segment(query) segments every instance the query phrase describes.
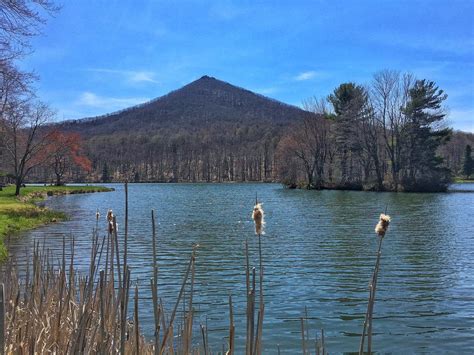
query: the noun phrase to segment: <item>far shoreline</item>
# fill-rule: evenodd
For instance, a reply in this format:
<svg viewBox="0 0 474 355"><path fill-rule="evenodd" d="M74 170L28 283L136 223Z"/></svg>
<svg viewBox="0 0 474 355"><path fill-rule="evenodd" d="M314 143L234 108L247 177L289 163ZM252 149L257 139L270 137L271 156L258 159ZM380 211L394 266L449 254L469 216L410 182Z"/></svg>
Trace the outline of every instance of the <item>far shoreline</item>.
<svg viewBox="0 0 474 355"><path fill-rule="evenodd" d="M409 194L418 193L424 194L431 193L442 193L465 192L474 192L474 188L471 190L452 190L452 185L474 184L474 179L456 179L451 183L449 184L446 190L439 191L421 190L420 191L414 190L396 191L387 189L383 190L369 189L350 187L336 187L338 186L330 187L326 186L319 188L307 188L302 185L300 186L289 186L277 181L131 181L127 183L130 184L145 185L143 184L184 185L200 184L203 185L216 185L227 184L231 185L240 184L249 184L247 185L256 184L272 184L279 185L283 188L288 190L315 191L345 191L364 192L387 193L405 193ZM91 184L100 184L121 185L125 184L125 181L112 181L108 182L76 183L72 183L67 186L93 186ZM41 182L28 185L40 186Z"/></svg>

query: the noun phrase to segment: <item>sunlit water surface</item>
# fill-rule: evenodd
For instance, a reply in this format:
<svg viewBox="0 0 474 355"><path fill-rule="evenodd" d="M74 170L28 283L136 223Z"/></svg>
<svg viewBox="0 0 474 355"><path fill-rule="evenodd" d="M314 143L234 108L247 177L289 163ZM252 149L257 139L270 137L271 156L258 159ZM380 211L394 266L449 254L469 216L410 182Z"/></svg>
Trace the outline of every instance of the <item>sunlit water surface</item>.
<svg viewBox="0 0 474 355"><path fill-rule="evenodd" d="M267 353L275 353L279 343L282 353L292 354L301 352L300 318L307 307L311 339L324 327L327 347L330 353L357 351L368 297L368 284L375 260L376 239L373 231L379 215L387 208L393 220L383 244L374 321L374 349L383 353L473 353L474 344L474 193L462 192L431 194L377 193L368 192L287 190L276 184L130 184L129 189L130 216L129 259L133 278L141 287L140 314L143 331L151 338L153 321L149 282L152 272L151 224L150 211L155 209L158 223L160 294L169 313L173 307L193 244L198 243L195 294L196 323L195 343L200 343L199 324L207 322L210 342L216 350L221 349L228 333L228 295L232 295L234 303L237 350L242 353L245 334L245 265L244 242L249 239L251 264L258 266L257 239L254 232L251 214L256 192L263 203L266 215L266 234L263 240L263 252L265 275L265 298L264 347ZM40 240L57 255L61 253L63 236L69 242L73 235L77 246L77 269L84 269L88 264L91 232L95 226L95 210L99 209L102 215L99 226L102 236L106 233L105 213L111 207L118 218L120 238L123 238L124 190L123 185L112 185L116 192L66 196L48 199L45 204L49 207L67 212L71 217L69 221L40 228L12 241L10 248L20 264L24 263L26 253L32 249L34 240ZM454 186L458 190L474 190L474 183Z"/></svg>

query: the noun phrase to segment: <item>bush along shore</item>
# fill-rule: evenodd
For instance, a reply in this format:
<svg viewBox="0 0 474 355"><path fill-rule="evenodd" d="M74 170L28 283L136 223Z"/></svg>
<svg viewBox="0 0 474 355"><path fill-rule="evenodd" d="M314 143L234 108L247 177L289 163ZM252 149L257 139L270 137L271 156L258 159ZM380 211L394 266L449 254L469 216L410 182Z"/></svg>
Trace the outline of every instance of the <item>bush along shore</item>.
<svg viewBox="0 0 474 355"><path fill-rule="evenodd" d="M7 254L7 249L5 245L5 238L26 230L32 229L39 226L63 220L68 217L62 212L55 211L35 205L35 202L43 200L49 196L56 196L61 195L112 191L113 189L97 186L29 186L22 188L20 196L15 196L15 186L8 186L0 190L0 261L6 260Z"/></svg>
<svg viewBox="0 0 474 355"><path fill-rule="evenodd" d="M198 257L199 245L193 245L178 294L169 307L165 307L158 288L158 266L157 249L159 245L154 212L151 210L151 225L152 243L150 253L153 259L150 268L154 271L148 286L153 306L151 310L154 320L154 336L146 339L140 329L139 309L141 301L138 290L138 284L134 285L127 256L128 240L128 189L125 185L125 219L124 234L118 237L116 217L110 209L107 214L108 232L106 236L99 235L99 211L96 215L96 226L92 234L89 267L82 276L75 269L75 244L73 240L69 251L64 238L62 257L52 254L36 243L24 275L20 278L12 260L4 265L0 287L0 295L4 293L3 304L0 304L0 321L6 325L4 334L0 334L0 349L5 349L6 354L27 353L93 354L227 354L244 353L248 355L259 355L263 354L265 297L264 278L264 261L261 254L264 249L264 212L261 204L256 201L252 215L255 225L256 239L247 238L244 243L245 259L245 275L242 279L246 286L246 300L245 309L234 309L231 293L228 300L228 335L222 344L209 344L207 323L198 325L195 319L195 307L193 300L195 293L195 267ZM365 319L361 327L359 354L372 352L373 316L377 278L380 268L382 242L390 222L390 216L382 214L375 230L378 243L375 265L369 288L369 297ZM324 331L318 332L314 338L309 337L308 313L305 308L300 319L301 327L301 350L304 355L317 354L327 355ZM234 314L246 314L246 332L242 339L235 338ZM254 268L249 261L249 243L258 243L258 263ZM284 350L277 344L266 344L266 348L274 349L274 354Z"/></svg>

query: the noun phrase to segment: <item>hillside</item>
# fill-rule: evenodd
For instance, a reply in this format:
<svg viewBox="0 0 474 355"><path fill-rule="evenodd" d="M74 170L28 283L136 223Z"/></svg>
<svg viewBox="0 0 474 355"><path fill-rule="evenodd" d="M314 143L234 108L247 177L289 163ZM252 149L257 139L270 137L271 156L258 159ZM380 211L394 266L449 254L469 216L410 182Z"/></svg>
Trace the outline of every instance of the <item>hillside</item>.
<svg viewBox="0 0 474 355"><path fill-rule="evenodd" d="M244 124L268 124L280 126L301 118L306 112L297 107L285 104L208 76L204 76L199 79L183 87L168 94L140 105L125 109L121 111L102 116L64 122L63 127L68 130L72 130L80 132L87 136L108 134L130 130L151 132L164 129L175 128L179 129L212 126L218 124Z"/></svg>
<svg viewBox="0 0 474 355"><path fill-rule="evenodd" d="M271 181L275 179L275 165L274 152L283 131L290 123L299 120L309 113L297 107L285 104L208 76L203 77L175 91L146 103L103 116L62 122L61 129L80 133L84 137L88 154L93 163L95 180L107 180L107 176L114 181L126 179L138 181Z"/></svg>

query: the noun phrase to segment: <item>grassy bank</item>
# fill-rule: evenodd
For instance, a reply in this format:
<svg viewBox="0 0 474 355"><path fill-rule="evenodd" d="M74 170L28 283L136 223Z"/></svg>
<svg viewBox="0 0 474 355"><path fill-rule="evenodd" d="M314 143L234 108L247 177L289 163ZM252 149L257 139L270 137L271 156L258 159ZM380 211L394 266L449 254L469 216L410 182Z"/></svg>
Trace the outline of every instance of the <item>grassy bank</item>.
<svg viewBox="0 0 474 355"><path fill-rule="evenodd" d="M454 182L457 183L474 183L474 179L457 178L455 178Z"/></svg>
<svg viewBox="0 0 474 355"><path fill-rule="evenodd" d="M101 192L112 191L108 188L93 186L29 186L21 189L20 197L15 196L15 186L6 186L0 193L0 261L4 260L7 255L7 251L4 242L5 237L46 224L55 222L67 218L64 213L37 206L33 203L44 199L48 196L71 194Z"/></svg>

